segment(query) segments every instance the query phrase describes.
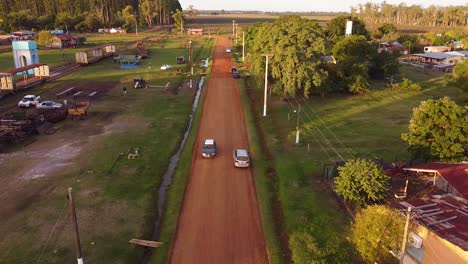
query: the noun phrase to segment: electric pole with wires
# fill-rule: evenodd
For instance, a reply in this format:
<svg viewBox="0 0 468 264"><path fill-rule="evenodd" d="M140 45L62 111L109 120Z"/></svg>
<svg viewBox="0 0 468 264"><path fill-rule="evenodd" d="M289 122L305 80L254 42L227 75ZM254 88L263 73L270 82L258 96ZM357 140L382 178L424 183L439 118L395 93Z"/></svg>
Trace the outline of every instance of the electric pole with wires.
<svg viewBox="0 0 468 264"><path fill-rule="evenodd" d="M77 259L77 263L80 264L84 264L82 252L81 247L79 232L77 218L76 213L73 196L72 193L72 187L68 188L68 193L69 207L72 218L73 225L75 234L76 249Z"/></svg>

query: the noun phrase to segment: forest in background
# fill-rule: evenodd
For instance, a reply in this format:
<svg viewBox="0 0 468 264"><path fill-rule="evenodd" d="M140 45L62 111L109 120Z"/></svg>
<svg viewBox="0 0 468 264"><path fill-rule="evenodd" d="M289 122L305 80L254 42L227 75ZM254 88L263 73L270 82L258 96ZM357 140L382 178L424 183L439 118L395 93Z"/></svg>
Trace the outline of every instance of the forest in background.
<svg viewBox="0 0 468 264"><path fill-rule="evenodd" d="M5 0L0 0L0 31L6 32L10 32L14 30L27 29L48 30L58 28L73 31L93 31L101 27L123 27L128 30L132 30L136 21L142 25L165 25L173 23L172 15L177 10L183 10L178 0L31 0L27 1Z"/></svg>
<svg viewBox="0 0 468 264"><path fill-rule="evenodd" d="M390 23L398 25L419 26L459 27L468 25L468 4L463 6L431 6L424 8L419 5L414 5L408 6L403 3L396 5L389 4L385 2L378 3L367 2L367 3L358 5L351 9L351 15L359 17L368 24L375 24Z"/></svg>

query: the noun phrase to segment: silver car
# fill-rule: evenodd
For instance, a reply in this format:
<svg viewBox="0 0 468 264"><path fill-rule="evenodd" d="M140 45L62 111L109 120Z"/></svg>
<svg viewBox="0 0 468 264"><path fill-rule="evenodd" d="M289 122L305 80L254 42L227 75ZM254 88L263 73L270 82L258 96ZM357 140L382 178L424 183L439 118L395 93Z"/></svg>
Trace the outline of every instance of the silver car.
<svg viewBox="0 0 468 264"><path fill-rule="evenodd" d="M243 149L237 149L233 151L234 166L237 167L245 168L249 167L250 163L250 160L249 155L247 150Z"/></svg>
<svg viewBox="0 0 468 264"><path fill-rule="evenodd" d="M63 107L63 105L62 104L51 101L45 101L38 103L36 106L36 108L43 109L58 109Z"/></svg>

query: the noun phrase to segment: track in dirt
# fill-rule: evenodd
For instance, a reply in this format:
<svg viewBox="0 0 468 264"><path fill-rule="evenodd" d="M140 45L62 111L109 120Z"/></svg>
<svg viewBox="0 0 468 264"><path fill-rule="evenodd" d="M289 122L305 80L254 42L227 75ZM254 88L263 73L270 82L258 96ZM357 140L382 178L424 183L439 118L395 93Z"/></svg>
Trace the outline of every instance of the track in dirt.
<svg viewBox="0 0 468 264"><path fill-rule="evenodd" d="M175 241L171 253L170 263L207 263L240 263L244 264L253 263L268 263L253 177L250 169L241 169L233 167L232 151L237 148L248 148L247 135L237 82L231 76L229 69L232 64L230 54L225 54L225 49L229 44L229 40L225 38L218 38L215 50L213 70L206 91L201 122L193 155L192 167L177 228ZM201 154L201 146L205 138L213 138L217 141L218 155L215 159L202 159Z"/></svg>

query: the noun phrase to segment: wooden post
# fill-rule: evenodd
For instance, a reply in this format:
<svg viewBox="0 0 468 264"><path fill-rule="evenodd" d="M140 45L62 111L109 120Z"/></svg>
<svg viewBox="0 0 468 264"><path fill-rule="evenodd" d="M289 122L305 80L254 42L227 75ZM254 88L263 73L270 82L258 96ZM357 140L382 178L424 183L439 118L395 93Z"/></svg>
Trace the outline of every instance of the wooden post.
<svg viewBox="0 0 468 264"><path fill-rule="evenodd" d="M75 208L74 201L72 194L72 190L71 186L68 190L69 207L72 218L73 225L75 233L76 251L77 259L77 263L80 264L84 264L83 259L79 234L76 212Z"/></svg>

